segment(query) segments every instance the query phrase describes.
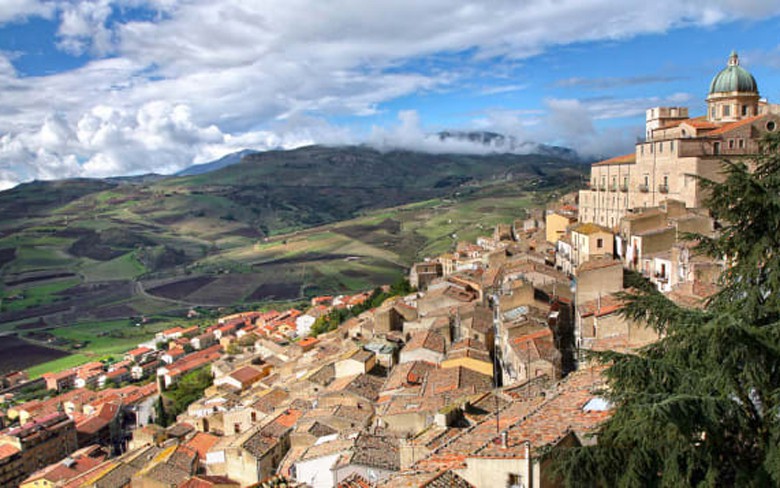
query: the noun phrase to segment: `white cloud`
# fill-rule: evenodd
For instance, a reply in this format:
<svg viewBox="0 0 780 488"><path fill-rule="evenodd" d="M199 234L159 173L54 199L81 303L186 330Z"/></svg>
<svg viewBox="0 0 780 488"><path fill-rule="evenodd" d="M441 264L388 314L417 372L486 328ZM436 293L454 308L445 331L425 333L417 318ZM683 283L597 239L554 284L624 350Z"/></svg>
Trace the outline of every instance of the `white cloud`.
<svg viewBox="0 0 780 488"><path fill-rule="evenodd" d="M61 23L57 34L60 39L58 46L69 54L80 55L88 51L98 55L104 55L112 50L112 33L106 25L108 19L112 12L111 0L95 0L62 5L60 15Z"/></svg>
<svg viewBox="0 0 780 488"><path fill-rule="evenodd" d="M32 16L48 17L52 15L54 11L54 7L53 2L49 1L33 0L0 0L0 25L8 22L22 20Z"/></svg>
<svg viewBox="0 0 780 488"><path fill-rule="evenodd" d="M458 84L473 61L498 56L512 64L556 44L605 39L619 39L689 25L705 25L742 18L762 18L779 12L776 2L724 0L707 2L670 0L628 3L615 0L546 0L477 2L473 0L398 0L385 2L296 0L257 2L238 0L74 0L66 1L0 0L0 23L21 20L33 16L57 16L59 48L72 53L87 53L95 59L78 70L46 76L20 78L4 54L0 53L0 184L34 178L171 171L241 148L291 147L316 142L356 142L352 132L322 122L329 115L376 115L383 103L412 93L447 89ZM544 115L526 117L513 123L520 134L544 135L543 124L556 124L572 134L593 132L593 120L618 117L630 110L621 101L580 102L550 100ZM405 113L398 128L373 130L372 140L418 141L422 128L413 113ZM159 13L143 20L123 21L115 12L143 6ZM459 68L442 68L420 62L437 56L452 56L461 61ZM524 88L508 80L505 85L484 89L495 94ZM476 122L513 125L511 118L500 121L496 115ZM567 118L583 117L578 123Z"/></svg>

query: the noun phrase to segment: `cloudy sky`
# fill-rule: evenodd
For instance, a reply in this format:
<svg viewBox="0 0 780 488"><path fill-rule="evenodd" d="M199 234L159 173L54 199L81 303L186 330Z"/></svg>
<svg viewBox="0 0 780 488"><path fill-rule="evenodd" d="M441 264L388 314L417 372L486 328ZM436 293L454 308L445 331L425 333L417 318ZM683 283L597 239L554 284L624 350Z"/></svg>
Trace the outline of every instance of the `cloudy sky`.
<svg viewBox="0 0 780 488"><path fill-rule="evenodd" d="M762 0L656 1L582 0L471 1L467 0L0 0L0 190L33 179L171 172L241 149L290 148L308 144L370 143L382 147L419 147L436 150L424 136L443 129L495 130L523 140L571 146L583 154L609 156L628 150L642 131L644 109L656 105L685 105L700 114L710 79L724 65L731 49L739 50L743 64L756 76L762 96L780 102L780 2Z"/></svg>

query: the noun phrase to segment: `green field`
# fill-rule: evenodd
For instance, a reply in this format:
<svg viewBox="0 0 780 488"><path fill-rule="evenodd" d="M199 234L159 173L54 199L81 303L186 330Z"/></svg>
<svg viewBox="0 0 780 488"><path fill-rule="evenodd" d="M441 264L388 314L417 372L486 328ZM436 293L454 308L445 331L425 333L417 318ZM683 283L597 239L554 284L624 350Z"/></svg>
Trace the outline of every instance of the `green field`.
<svg viewBox="0 0 780 488"><path fill-rule="evenodd" d="M168 322L182 320L193 306L227 310L264 306L270 303L300 303L313 295L357 292L398 280L413 262L451 250L457 241L473 241L477 236L491 234L494 223L512 221L525 215L525 211L577 186L584 169L580 164L543 155L436 155L406 151L381 152L365 147L309 147L293 151L264 153L214 173L190 177L34 182L0 193L0 330L19 333L46 332L83 348L72 350L73 356L35 369L57 368L66 363L118 354L153 335L155 326L133 327L141 317L164 316Z"/></svg>
<svg viewBox="0 0 780 488"><path fill-rule="evenodd" d="M74 352L69 356L37 365L27 370L33 378L47 372L58 371L89 362L109 358L120 359L125 352L150 339L158 332L179 325L188 326L198 322L182 319L156 318L152 317L153 323L138 326L125 320L120 320L101 322L87 322L56 329L51 331L54 336L69 341L72 347L60 348Z"/></svg>

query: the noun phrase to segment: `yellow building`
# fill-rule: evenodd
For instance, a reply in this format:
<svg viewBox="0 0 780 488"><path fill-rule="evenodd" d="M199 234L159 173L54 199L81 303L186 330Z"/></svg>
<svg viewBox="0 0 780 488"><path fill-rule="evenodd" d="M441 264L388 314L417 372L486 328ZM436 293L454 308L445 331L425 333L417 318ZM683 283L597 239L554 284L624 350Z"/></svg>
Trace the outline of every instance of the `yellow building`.
<svg viewBox="0 0 780 488"><path fill-rule="evenodd" d="M672 199L683 202L687 208L700 208L706 196L697 177L720 180L723 158L735 159L744 158L757 153L759 140L766 132L773 132L780 128L780 107L761 100L756 82L752 75L741 67L736 53L732 53L725 68L713 78L706 101L708 108L706 116L690 118L686 107L656 107L647 110L645 140L636 144L634 152L594 164L591 169L590 188L579 192L580 221L616 228L623 216L647 207L657 207L663 200Z"/></svg>
<svg viewBox="0 0 780 488"><path fill-rule="evenodd" d="M591 223L581 223L571 228L571 255L572 267L575 269L588 260L598 256L612 256L614 249L614 238L610 229Z"/></svg>
<svg viewBox="0 0 780 488"><path fill-rule="evenodd" d="M554 244L561 238L565 236L567 227L576 221L576 218L572 215L563 215L562 213L554 212L546 215L545 223L546 225L546 240L551 243Z"/></svg>
<svg viewBox="0 0 780 488"><path fill-rule="evenodd" d="M441 368L455 368L459 366L489 376L493 376L493 364L484 344L478 341L471 339L465 339L453 344L444 361L440 362Z"/></svg>

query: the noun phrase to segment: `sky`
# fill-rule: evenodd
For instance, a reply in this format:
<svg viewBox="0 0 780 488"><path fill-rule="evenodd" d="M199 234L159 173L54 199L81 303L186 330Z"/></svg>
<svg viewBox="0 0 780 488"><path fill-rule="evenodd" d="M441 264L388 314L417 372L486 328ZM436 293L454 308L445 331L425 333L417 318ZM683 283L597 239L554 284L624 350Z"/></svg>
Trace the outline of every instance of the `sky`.
<svg viewBox="0 0 780 488"><path fill-rule="evenodd" d="M780 103L780 1L738 0L628 2L620 0L423 0L0 0L0 191L25 181L173 172L245 148L265 150L316 144L370 144L379 148L410 148L434 152L487 150L429 137L440 130L490 130L524 141L567 146L590 158L626 153L643 133L644 111L653 106L688 106L693 114L702 114L710 79L725 66L730 50L737 50L743 66L754 74L762 97Z"/></svg>

